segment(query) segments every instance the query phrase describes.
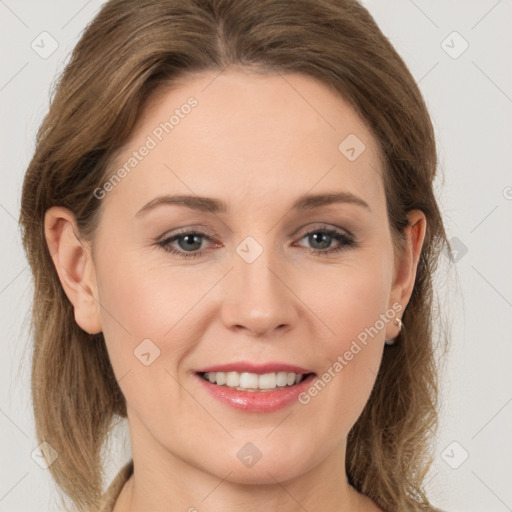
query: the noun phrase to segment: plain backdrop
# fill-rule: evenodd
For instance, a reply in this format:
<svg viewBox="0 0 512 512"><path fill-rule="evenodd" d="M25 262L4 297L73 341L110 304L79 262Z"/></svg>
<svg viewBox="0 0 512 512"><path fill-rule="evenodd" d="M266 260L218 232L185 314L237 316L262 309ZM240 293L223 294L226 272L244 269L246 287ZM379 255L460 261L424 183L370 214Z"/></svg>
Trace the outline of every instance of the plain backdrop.
<svg viewBox="0 0 512 512"><path fill-rule="evenodd" d="M512 0L366 0L364 4L407 63L422 90L435 125L440 161L436 190L453 251L442 256L446 265L451 259L457 278L437 277L438 310L451 322L451 349L443 372L441 423L435 446L436 457L426 485L433 503L449 512L503 512L512 509L512 382L510 368L512 364L512 124ZM47 469L38 466L30 392L30 340L28 336L28 319L32 290L31 275L22 249L18 224L21 188L24 172L33 152L35 133L48 108L51 85L63 68L82 31L102 5L102 0L0 0L0 176L0 219L2 246L0 273L0 366L0 511L23 512L58 510L56 489ZM122 426L116 430L107 469L110 479L130 456L127 430Z"/></svg>

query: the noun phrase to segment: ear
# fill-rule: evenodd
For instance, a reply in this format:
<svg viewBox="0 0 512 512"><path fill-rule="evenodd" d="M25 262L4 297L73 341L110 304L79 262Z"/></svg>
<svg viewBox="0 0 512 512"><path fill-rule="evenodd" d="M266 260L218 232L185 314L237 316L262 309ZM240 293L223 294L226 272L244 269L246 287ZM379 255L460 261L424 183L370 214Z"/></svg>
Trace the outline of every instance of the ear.
<svg viewBox="0 0 512 512"><path fill-rule="evenodd" d="M412 294L416 277L417 268L422 249L426 231L427 223L425 215L421 210L412 210L407 215L409 219L409 225L405 228L406 242L401 257L395 264L395 275L390 295L390 302L387 308L392 308L394 304L399 303L401 308L396 317L401 319ZM394 321L388 323L386 331L386 339L395 338L400 331L398 324Z"/></svg>
<svg viewBox="0 0 512 512"><path fill-rule="evenodd" d="M91 334L100 333L102 329L96 282L96 276L89 245L80 239L79 231L74 214L69 209L62 207L52 207L46 211L44 225L45 238L63 289L74 308L74 314L77 324L85 331Z"/></svg>

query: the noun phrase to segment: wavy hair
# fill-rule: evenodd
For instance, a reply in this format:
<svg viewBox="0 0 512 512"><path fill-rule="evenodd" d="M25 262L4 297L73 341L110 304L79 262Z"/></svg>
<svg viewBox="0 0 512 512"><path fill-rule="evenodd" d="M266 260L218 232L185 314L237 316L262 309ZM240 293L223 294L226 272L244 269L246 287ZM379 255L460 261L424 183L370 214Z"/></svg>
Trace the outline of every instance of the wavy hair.
<svg viewBox="0 0 512 512"><path fill-rule="evenodd" d="M126 403L114 375L102 333L90 337L75 323L73 308L60 283L44 235L44 214L51 206L65 206L74 213L83 239L92 239L100 219L100 203L92 192L108 179L116 152L128 141L144 109L155 95L191 72L212 70L220 72L231 65L268 73L301 73L317 79L351 104L373 133L383 156L383 174L389 223L395 248L400 251L408 223L407 212L417 208L425 213L427 226L413 291L403 316L404 327L394 345L385 347L382 363L366 407L347 436L346 469L350 483L386 511L432 510L422 485L431 462L432 436L438 421L438 373L432 329L435 311L433 279L439 256L447 240L433 188L437 167L437 153L433 127L422 94L406 65L365 8L356 0L109 0L83 32L52 92L49 110L37 133L35 151L26 171L22 190L20 222L24 247L32 271L34 286L31 326L33 340L32 395L38 441L47 441L60 455L49 468L57 484L81 511L96 505L102 494L104 471L101 453L115 416L126 418Z"/></svg>

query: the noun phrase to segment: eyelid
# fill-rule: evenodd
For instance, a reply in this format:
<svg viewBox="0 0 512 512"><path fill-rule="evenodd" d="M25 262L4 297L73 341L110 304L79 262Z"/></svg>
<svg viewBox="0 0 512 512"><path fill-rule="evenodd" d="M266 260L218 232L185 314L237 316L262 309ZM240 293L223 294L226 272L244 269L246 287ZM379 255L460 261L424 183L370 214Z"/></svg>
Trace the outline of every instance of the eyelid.
<svg viewBox="0 0 512 512"><path fill-rule="evenodd" d="M181 228L177 228L174 230L168 231L163 235L157 238L156 240L161 242L180 235L191 234L196 234L201 235L210 240L220 237L212 229L207 226L203 225L193 225ZM207 231L212 232L208 233Z"/></svg>
<svg viewBox="0 0 512 512"><path fill-rule="evenodd" d="M306 224L294 231L294 233L290 236L294 237L299 235L304 228L304 234L303 236L315 230L333 230L341 232L347 235L346 236L355 240L356 238L352 232L345 228L334 225L330 223L324 222L318 222L311 224Z"/></svg>

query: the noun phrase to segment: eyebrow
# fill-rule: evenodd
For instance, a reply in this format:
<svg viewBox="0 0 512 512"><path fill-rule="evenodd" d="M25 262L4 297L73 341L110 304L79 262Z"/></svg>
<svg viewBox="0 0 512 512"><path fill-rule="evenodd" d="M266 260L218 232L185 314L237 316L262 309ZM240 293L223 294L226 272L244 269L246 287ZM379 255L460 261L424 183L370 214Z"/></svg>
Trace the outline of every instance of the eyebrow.
<svg viewBox="0 0 512 512"><path fill-rule="evenodd" d="M136 213L135 217L140 217L152 210L160 206L167 205L176 205L185 207L194 210L216 213L227 213L229 210L227 203L222 200L213 198L196 196L184 195L173 196L167 195L157 197L146 204ZM336 193L313 194L306 194L298 198L292 206L292 210L306 210L313 209L327 205L344 203L356 205L366 209L371 212L369 205L361 198L349 192L334 192Z"/></svg>

